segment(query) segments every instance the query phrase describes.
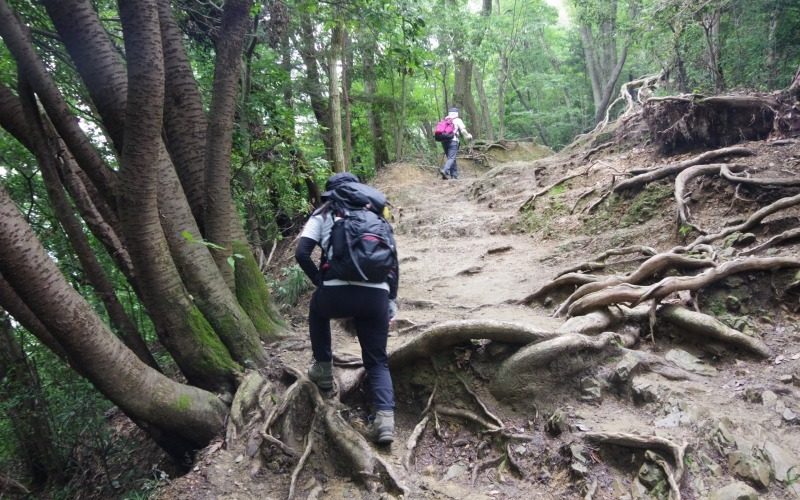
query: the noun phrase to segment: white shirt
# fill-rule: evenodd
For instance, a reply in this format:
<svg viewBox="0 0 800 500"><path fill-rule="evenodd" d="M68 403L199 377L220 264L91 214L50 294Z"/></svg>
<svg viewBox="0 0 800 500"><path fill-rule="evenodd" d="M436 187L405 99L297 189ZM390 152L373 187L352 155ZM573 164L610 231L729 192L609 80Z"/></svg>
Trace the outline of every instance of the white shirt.
<svg viewBox="0 0 800 500"><path fill-rule="evenodd" d="M327 250L331 232L335 218L331 212L311 216L306 223L299 237L310 238L318 243L324 253ZM338 279L324 280L322 285L329 286L334 286L353 285L384 289L389 292L389 284L385 282L383 283L374 283L358 281L347 281Z"/></svg>

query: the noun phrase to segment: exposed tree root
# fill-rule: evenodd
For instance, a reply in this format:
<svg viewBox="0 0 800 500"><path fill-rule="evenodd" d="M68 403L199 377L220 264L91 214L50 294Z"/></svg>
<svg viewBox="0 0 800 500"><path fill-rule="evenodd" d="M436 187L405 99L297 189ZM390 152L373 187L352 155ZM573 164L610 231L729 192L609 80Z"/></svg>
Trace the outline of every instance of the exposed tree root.
<svg viewBox="0 0 800 500"><path fill-rule="evenodd" d="M782 242L800 238L800 228L794 228L783 232L773 237L761 244L749 249L740 252L740 255L745 256L749 256L770 248Z"/></svg>
<svg viewBox="0 0 800 500"><path fill-rule="evenodd" d="M406 470L410 470L412 460L413 460L415 450L420 438L424 432L430 419L430 415L426 414L422 419L415 427L408 439L406 443L406 452L403 459L403 464Z"/></svg>
<svg viewBox="0 0 800 500"><path fill-rule="evenodd" d="M696 165L686 169L676 176L674 194L677 206L678 220L679 225L689 224L689 214L686 202L687 195L685 193L686 186L689 180L700 175L707 175L720 174L725 170L741 171L747 166L742 164L734 164L730 165L718 163L704 165Z"/></svg>
<svg viewBox="0 0 800 500"><path fill-rule="evenodd" d="M500 464L503 460L504 456L500 455L483 461L475 465L472 472L471 477L471 486L474 487L476 483L477 478L481 471L491 466L495 466Z"/></svg>
<svg viewBox="0 0 800 500"><path fill-rule="evenodd" d="M652 299L658 301L671 294L680 290L688 290L695 291L731 275L746 272L765 271L789 267L800 267L800 259L778 257L766 258L751 257L727 262L717 267L709 269L699 275L687 277L668 277L653 285L647 286L638 286L627 283L618 284L589 294L572 303L567 312L571 316L585 314L590 311L606 306L619 303L627 303L634 306L646 300Z"/></svg>
<svg viewBox="0 0 800 500"><path fill-rule="evenodd" d="M28 495L32 492L28 489L21 483L9 477L4 474L0 474L0 492L7 493L11 495Z"/></svg>
<svg viewBox="0 0 800 500"><path fill-rule="evenodd" d="M718 340L755 354L763 358L771 357L771 351L763 342L756 338L749 336L730 327L710 316L705 314L689 310L677 305L670 304L661 307L658 311L658 316L687 332Z"/></svg>
<svg viewBox="0 0 800 500"><path fill-rule="evenodd" d="M314 442L314 432L309 432L306 436L306 445L303 453L299 458L298 462L293 471L291 477L289 492L287 496L287 500L292 500L294 496L297 480L313 448ZM311 425L312 429L316 427L318 416L316 412Z"/></svg>
<svg viewBox="0 0 800 500"><path fill-rule="evenodd" d="M627 336L611 332L605 332L596 336L587 336L579 334L566 334L524 347L503 362L490 386L490 390L495 397L500 398L518 393L531 382L538 382L537 371L547 367L553 361L572 353L585 352L589 354L601 352L620 344L627 345L632 345L635 340Z"/></svg>
<svg viewBox="0 0 800 500"><path fill-rule="evenodd" d="M760 223L766 217L777 212L794 206L800 204L800 194L794 196L782 198L771 204L756 211L744 222L740 224L726 228L717 233L701 236L685 247L677 247L671 250L673 252L683 252L691 250L695 248L699 245L707 244L725 237L736 232L743 232L748 230Z"/></svg>
<svg viewBox="0 0 800 500"><path fill-rule="evenodd" d="M720 170L720 175L730 181L737 183L764 186L796 186L800 185L800 179L794 178L757 178L745 177L734 175L736 171L725 166Z"/></svg>
<svg viewBox="0 0 800 500"><path fill-rule="evenodd" d="M571 273L569 274L563 274L547 283L531 294L518 301L518 304L529 305L535 301L545 298L552 291L565 287L575 285L581 285L594 282L600 280L597 276L579 273Z"/></svg>
<svg viewBox="0 0 800 500"><path fill-rule="evenodd" d="M657 436L642 436L634 434L622 433L588 432L584 434L584 438L597 443L649 450L658 450L667 453L674 465L671 466L665 463L658 463L666 473L671 487L671 498L679 500L681 496L679 486L684 474L684 457L688 445L684 443L679 445L665 438Z"/></svg>
<svg viewBox="0 0 800 500"><path fill-rule="evenodd" d="M596 191L596 188L590 188L579 195L573 204L570 210L570 215L572 215L575 211L578 205L582 200Z"/></svg>
<svg viewBox="0 0 800 500"><path fill-rule="evenodd" d="M750 156L756 154L752 150L742 147L728 147L715 150L709 151L689 159L635 176L621 182L610 190L614 193L618 193L627 190L639 187L656 180L680 173L682 171L694 165L704 164L710 160L728 156Z"/></svg>
<svg viewBox="0 0 800 500"><path fill-rule="evenodd" d="M532 195L519 207L518 211L523 211L533 206L537 198L545 194L555 187L571 179L582 175L586 175L588 171L581 172L567 175L548 185L536 192Z"/></svg>
<svg viewBox="0 0 800 500"><path fill-rule="evenodd" d="M557 277L566 274L576 272L583 272L601 269L607 266L605 260L612 256L627 255L637 253L648 256L654 256L657 252L653 248L645 246L637 245L611 249L604 252L596 257L591 261L568 268L560 272Z"/></svg>
<svg viewBox="0 0 800 500"><path fill-rule="evenodd" d="M514 323L484 320L465 320L463 321L448 321L437 324L411 337L408 341L392 350L389 354L389 364L391 368L406 366L418 359L426 359L435 353L447 348L467 342L474 339L487 339L510 344L527 344L544 340L556 336L556 333L537 329Z"/></svg>
<svg viewBox="0 0 800 500"><path fill-rule="evenodd" d="M553 314L560 317L566 313L571 316L583 314L578 312L574 314L569 310L575 302L586 296L614 286L626 284L635 285L640 283L668 270L679 269L696 269L715 265L712 259L700 259L674 253L661 253L650 258L629 275L623 277L613 276L583 285L573 292L557 309Z"/></svg>

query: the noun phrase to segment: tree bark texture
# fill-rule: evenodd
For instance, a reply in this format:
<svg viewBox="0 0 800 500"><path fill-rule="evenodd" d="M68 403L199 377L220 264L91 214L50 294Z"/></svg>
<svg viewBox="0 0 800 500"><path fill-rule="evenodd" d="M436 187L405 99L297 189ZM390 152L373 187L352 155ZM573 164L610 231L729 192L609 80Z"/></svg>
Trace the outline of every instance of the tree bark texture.
<svg viewBox="0 0 800 500"><path fill-rule="evenodd" d="M177 383L144 364L111 333L87 303L66 281L21 215L5 190L0 188L0 272L14 290L49 331L53 333L70 358L97 389L134 419L174 436L174 446L186 449L204 445L221 430L224 416L227 411L223 403L213 394L197 388Z"/></svg>
<svg viewBox="0 0 800 500"><path fill-rule="evenodd" d="M368 117L369 128L371 132L371 137L373 153L373 160L375 168L378 169L389 163L389 157L384 129L380 111L380 107L377 102L377 79L375 69L375 55L378 49L374 39L367 36L366 46L363 52L363 67L365 86L365 94L369 102Z"/></svg>
<svg viewBox="0 0 800 500"><path fill-rule="evenodd" d="M241 59L244 35L249 23L249 9L252 4L251 0L226 0L223 11L221 34L217 41L212 101L210 111L206 148L206 198L204 219L207 239L216 245L211 250L219 269L231 290L235 289L234 270L228 261L232 254L233 233L232 226L241 224L237 219L231 191L231 182L230 158L231 154L234 117L236 110L236 97L240 79Z"/></svg>
<svg viewBox="0 0 800 500"><path fill-rule="evenodd" d="M331 41L328 56L329 88L329 103L333 160L333 172L344 172L346 168L344 153L342 126L342 117L341 94L339 72L339 66L342 59L342 51L344 31L341 21L337 20L335 25L331 33Z"/></svg>

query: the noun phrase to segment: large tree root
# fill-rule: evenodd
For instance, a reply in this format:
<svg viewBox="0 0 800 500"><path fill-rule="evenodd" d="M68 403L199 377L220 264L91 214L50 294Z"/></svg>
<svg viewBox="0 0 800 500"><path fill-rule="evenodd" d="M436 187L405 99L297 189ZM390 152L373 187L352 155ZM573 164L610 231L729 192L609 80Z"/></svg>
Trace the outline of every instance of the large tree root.
<svg viewBox="0 0 800 500"><path fill-rule="evenodd" d="M536 375L539 370L547 368L550 363L569 354L584 352L589 354L602 352L615 348L618 344L631 345L637 340L631 336L623 335L611 332L605 332L596 336L589 336L578 334L566 334L524 347L503 362L490 386L490 390L495 397L500 398L512 396L516 393L524 392L524 388L532 383L538 382L540 378Z"/></svg>
<svg viewBox="0 0 800 500"><path fill-rule="evenodd" d="M695 165L704 164L711 160L727 156L750 156L756 154L752 150L742 147L728 147L706 152L681 162L663 167L640 174L619 183L610 191L617 193L639 187L654 181L677 174L690 167Z"/></svg>
<svg viewBox="0 0 800 500"><path fill-rule="evenodd" d="M800 238L800 228L793 228L777 235L773 237L761 244L746 250L740 252L740 256L749 256L770 248L783 242L795 239Z"/></svg>
<svg viewBox="0 0 800 500"><path fill-rule="evenodd" d="M605 263L606 259L612 256L626 255L638 253L644 256L654 256L657 252L653 248L639 245L611 249L604 252L588 262L579 264L561 271L557 276L558 277L568 273L592 271L604 268L609 265Z"/></svg>
<svg viewBox="0 0 800 500"><path fill-rule="evenodd" d="M800 267L800 259L779 257L765 258L750 257L727 262L695 276L685 277L668 277L653 285L647 286L640 286L624 283L591 293L577 300L569 307L567 312L569 316L581 315L605 306L621 303L626 303L634 306L646 300L652 299L658 301L675 292L682 290L695 291L734 274L749 272L765 271L790 267Z"/></svg>
<svg viewBox="0 0 800 500"><path fill-rule="evenodd" d="M440 351L472 340L485 339L512 344L527 344L544 340L554 337L557 333L537 329L514 323L484 320L465 320L463 321L448 321L437 324L411 337L403 344L393 349L389 354L389 362L390 368L403 367L418 359L426 359Z"/></svg>
<svg viewBox="0 0 800 500"><path fill-rule="evenodd" d="M731 328L712 317L705 314L689 310L677 305L665 305L658 310L658 316L687 332L720 341L755 354L766 359L771 356L771 351L762 341Z"/></svg>
<svg viewBox="0 0 800 500"><path fill-rule="evenodd" d="M756 226L766 217L777 212L800 204L800 194L794 196L782 198L773 203L754 212L747 220L740 224L726 228L717 233L700 236L694 241L686 246L681 246L673 248L670 252L680 253L693 250L700 245L706 245L736 232L744 232Z"/></svg>
<svg viewBox="0 0 800 500"><path fill-rule="evenodd" d="M567 175L548 185L531 195L517 210L521 212L533 206L537 198L547 193L552 189L561 184L571 179L582 175L586 175L588 173L588 169L587 171L571 174Z"/></svg>
<svg viewBox="0 0 800 500"><path fill-rule="evenodd" d="M736 171L724 165L720 172L720 175L729 181L742 184L746 184L762 186L791 187L800 185L800 179L794 178L757 178L745 177L734 175Z"/></svg>
<svg viewBox="0 0 800 500"><path fill-rule="evenodd" d="M596 443L649 450L658 450L667 454L672 462L671 466L665 463L658 463L658 459L654 459L662 468L667 476L671 491L670 499L680 500L681 496L679 486L684 474L684 457L688 445L684 443L679 445L665 438L657 436L643 436L625 433L587 432L583 438Z"/></svg>
<svg viewBox="0 0 800 500"><path fill-rule="evenodd" d="M686 186L689 180L700 175L706 175L721 174L724 170L731 171L742 171L747 166L742 164L733 164L729 165L725 164L716 163L705 165L695 165L681 172L676 176L674 194L677 206L678 220L679 225L689 225L689 212L686 203L687 196L685 193ZM695 228L700 232L703 233L699 228Z"/></svg>
<svg viewBox="0 0 800 500"><path fill-rule="evenodd" d="M554 312L554 316L561 316L565 314L576 315L569 310L573 303L585 296L607 289L616 285L629 284L635 285L643 282L669 270L686 269L697 269L716 265L712 259L700 259L674 253L663 253L651 257L630 274L622 277L614 276L582 285L569 296Z"/></svg>
<svg viewBox="0 0 800 500"><path fill-rule="evenodd" d="M600 280L600 278L594 275L578 273L571 273L567 274L563 274L552 280L524 298L518 301L519 304L525 305L529 305L535 301L546 298L552 291L566 287L576 285L582 285Z"/></svg>

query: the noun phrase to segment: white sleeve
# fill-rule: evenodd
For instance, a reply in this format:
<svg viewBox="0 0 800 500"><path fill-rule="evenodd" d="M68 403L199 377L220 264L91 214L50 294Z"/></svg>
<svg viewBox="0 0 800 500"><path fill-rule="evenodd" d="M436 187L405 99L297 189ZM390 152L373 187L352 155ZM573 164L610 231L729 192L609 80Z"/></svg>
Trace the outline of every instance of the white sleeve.
<svg viewBox="0 0 800 500"><path fill-rule="evenodd" d="M318 242L322 241L324 223L322 215L314 215L309 218L302 230L300 237L306 237Z"/></svg>
<svg viewBox="0 0 800 500"><path fill-rule="evenodd" d="M456 125L457 129L457 133L462 134L460 133L465 133L467 132L466 127L464 123L460 118L456 118L455 120L454 118L454 124Z"/></svg>

